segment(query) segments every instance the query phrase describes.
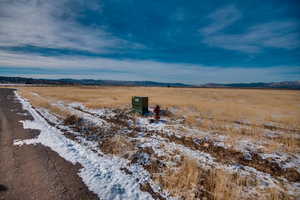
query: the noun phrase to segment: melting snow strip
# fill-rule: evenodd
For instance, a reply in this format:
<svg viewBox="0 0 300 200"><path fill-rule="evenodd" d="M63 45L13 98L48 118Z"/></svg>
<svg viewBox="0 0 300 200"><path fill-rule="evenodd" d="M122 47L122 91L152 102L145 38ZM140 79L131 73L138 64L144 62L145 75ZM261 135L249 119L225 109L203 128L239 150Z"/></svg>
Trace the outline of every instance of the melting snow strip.
<svg viewBox="0 0 300 200"><path fill-rule="evenodd" d="M152 199L152 196L148 193L141 191L139 187L140 183L136 181L135 177L124 174L121 170L122 167L126 166L126 161L114 157L104 156L106 155L101 156L85 147L65 137L62 132L48 124L32 107L30 103L22 98L15 91L15 95L22 105L24 110L26 110L33 116L34 120L32 121L28 120L22 121L23 125L25 129L36 129L40 130L40 135L36 138L25 140L18 140L13 143L16 145L31 144L35 144L39 143L50 148L62 157L75 165L77 163L81 164L82 168L78 174L90 190L97 194L99 198L104 199L116 200L127 199L131 199L135 200L142 199Z"/></svg>
<svg viewBox="0 0 300 200"><path fill-rule="evenodd" d="M199 166L206 169L216 168L217 169L222 169L230 173L237 173L243 176L247 176L255 179L258 181L260 189L272 188L276 188L279 190L284 192L280 186L279 188L280 182L284 184L289 194L293 195L298 196L300 195L300 184L296 183L291 183L287 181L287 180L283 178L279 180L273 177L269 174L259 171L251 167L240 165L238 164L234 165L230 165L222 164L216 161L214 157L207 153L196 150L193 150L183 145L174 143L167 140L158 135L154 135L150 138L142 137L135 138L141 142L141 147L151 147L158 156L165 156L169 150L171 151L178 150L185 155L187 155L198 161ZM254 189L248 192L255 194L257 191ZM164 148L165 149L161 149L161 144L163 144Z"/></svg>
<svg viewBox="0 0 300 200"><path fill-rule="evenodd" d="M96 126L105 126L109 127L110 125L104 120L98 117L96 117L87 113L81 111L77 109L75 105L77 105L78 108L82 108L84 106L78 103L79 104L77 104L74 103L70 105L66 105L62 102L57 102L59 103L53 104L64 110L66 110L72 114L85 119L86 120L92 123Z"/></svg>

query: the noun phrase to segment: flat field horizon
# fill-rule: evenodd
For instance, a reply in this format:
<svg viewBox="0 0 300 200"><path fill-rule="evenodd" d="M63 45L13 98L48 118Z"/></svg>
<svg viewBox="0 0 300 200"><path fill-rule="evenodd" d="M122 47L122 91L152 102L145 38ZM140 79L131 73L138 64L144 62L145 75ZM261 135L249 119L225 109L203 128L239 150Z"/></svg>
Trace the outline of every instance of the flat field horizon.
<svg viewBox="0 0 300 200"><path fill-rule="evenodd" d="M300 91L296 90L200 88L101 86L21 86L14 91L14 95L8 95L7 99L16 99L33 119L21 121L25 130L40 130L39 135L28 139L18 139L13 142L20 149L38 144L46 146L67 161L79 163L79 176L84 183L75 182L80 188L82 184L99 197L109 199L112 193L118 197L125 197L131 199L134 195L141 199L212 199L216 200L247 199L297 199L300 194L299 184L300 178ZM143 115L133 112L131 102L133 96L145 96L149 98L149 113ZM153 111L158 104L160 108L160 119L156 120ZM111 192L113 185L118 185L119 190ZM62 168L67 168L65 163ZM103 187L108 184L112 186Z"/></svg>

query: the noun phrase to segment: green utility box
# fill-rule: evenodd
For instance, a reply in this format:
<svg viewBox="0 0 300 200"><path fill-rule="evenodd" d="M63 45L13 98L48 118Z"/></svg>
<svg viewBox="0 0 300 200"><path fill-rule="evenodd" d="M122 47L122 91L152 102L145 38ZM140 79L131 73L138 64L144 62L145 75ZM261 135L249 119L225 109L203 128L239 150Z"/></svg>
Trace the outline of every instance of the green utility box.
<svg viewBox="0 0 300 200"><path fill-rule="evenodd" d="M148 113L148 97L144 97L134 96L132 98L132 107L133 111L134 111L143 115L147 113Z"/></svg>

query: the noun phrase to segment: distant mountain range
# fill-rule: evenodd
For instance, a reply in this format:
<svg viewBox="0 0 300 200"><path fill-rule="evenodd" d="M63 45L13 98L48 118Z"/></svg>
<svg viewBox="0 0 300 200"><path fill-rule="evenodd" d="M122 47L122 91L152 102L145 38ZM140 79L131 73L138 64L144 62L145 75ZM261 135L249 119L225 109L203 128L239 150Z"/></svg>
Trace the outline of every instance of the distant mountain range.
<svg viewBox="0 0 300 200"><path fill-rule="evenodd" d="M38 85L42 84L55 85L90 85L113 86L146 86L151 87L149 86L166 87L191 87L214 88L258 88L291 89L300 89L300 81L292 81L278 82L266 83L262 82L252 83L240 83L224 84L210 83L199 85L192 85L180 83L168 83L148 81L127 81L105 80L83 79L78 80L76 79L38 79L18 77L8 77L0 76L0 84L31 84Z"/></svg>
<svg viewBox="0 0 300 200"><path fill-rule="evenodd" d="M184 84L180 83L167 83L148 81L127 81L105 80L83 79L78 80L76 79L41 79L26 78L20 77L6 77L0 76L0 83L5 84L33 84L37 85L40 84L61 85L92 85L113 86L148 86L169 87L191 87L191 85Z"/></svg>
<svg viewBox="0 0 300 200"><path fill-rule="evenodd" d="M300 81L287 81L283 82L275 82L267 83L263 82L249 83L240 83L224 84L220 84L210 83L201 85L201 87L214 88L262 88L287 89L300 89Z"/></svg>

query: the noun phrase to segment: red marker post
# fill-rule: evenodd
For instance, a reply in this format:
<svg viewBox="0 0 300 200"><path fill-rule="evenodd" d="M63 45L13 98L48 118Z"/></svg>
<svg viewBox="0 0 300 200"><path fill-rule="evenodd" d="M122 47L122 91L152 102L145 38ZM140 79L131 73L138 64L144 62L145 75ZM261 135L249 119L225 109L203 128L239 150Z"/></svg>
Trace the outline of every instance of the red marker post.
<svg viewBox="0 0 300 200"><path fill-rule="evenodd" d="M159 105L157 105L154 110L155 116L155 120L158 121L159 121L160 117L160 109Z"/></svg>

